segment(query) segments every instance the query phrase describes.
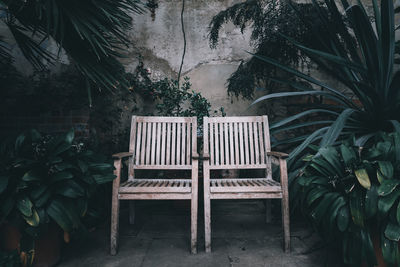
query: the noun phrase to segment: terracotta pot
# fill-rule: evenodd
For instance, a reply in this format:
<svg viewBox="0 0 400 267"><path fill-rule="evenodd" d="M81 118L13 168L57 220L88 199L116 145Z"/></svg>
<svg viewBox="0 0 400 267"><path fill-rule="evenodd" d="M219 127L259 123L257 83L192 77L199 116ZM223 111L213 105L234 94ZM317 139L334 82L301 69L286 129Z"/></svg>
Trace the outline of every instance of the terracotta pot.
<svg viewBox="0 0 400 267"><path fill-rule="evenodd" d="M61 247L62 241L61 234L61 230L56 224L51 224L47 232L41 236L37 241L36 239L34 246L35 246L34 265L36 267L48 267L55 266L59 262L61 254ZM0 246L3 250L8 251L12 251L16 249L20 252L20 244L21 234L18 228L8 223L5 223L0 226Z"/></svg>
<svg viewBox="0 0 400 267"><path fill-rule="evenodd" d="M57 225L51 224L46 234L45 233L42 237L35 241L35 248L34 267L48 267L55 266L59 262L61 255L61 247L62 243L61 230Z"/></svg>
<svg viewBox="0 0 400 267"><path fill-rule="evenodd" d="M20 232L17 227L14 226L8 223L5 223L0 226L0 246L3 250L8 251L12 251L18 248L18 253L19 251L19 244L21 236Z"/></svg>

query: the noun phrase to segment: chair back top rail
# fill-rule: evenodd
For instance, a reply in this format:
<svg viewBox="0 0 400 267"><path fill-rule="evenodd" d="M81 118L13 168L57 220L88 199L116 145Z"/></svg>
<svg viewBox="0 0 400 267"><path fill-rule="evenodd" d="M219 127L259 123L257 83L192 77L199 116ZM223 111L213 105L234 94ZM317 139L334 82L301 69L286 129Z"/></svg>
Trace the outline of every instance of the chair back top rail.
<svg viewBox="0 0 400 267"><path fill-rule="evenodd" d="M210 155L209 164L210 169L248 169L267 168L271 165L266 156L270 149L270 144L268 116L248 116L246 117L222 117L204 118L204 153Z"/></svg>
<svg viewBox="0 0 400 267"><path fill-rule="evenodd" d="M129 151L133 153L132 161L131 165L136 169L191 169L192 163L192 155L197 152L197 121L196 117L160 117L138 116L132 116Z"/></svg>

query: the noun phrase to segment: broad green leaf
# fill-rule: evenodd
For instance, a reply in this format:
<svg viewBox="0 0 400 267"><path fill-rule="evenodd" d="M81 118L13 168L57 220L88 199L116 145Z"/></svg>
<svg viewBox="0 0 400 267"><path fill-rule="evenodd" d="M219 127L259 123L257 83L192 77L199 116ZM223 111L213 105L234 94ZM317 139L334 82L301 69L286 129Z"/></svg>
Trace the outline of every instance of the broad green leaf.
<svg viewBox="0 0 400 267"><path fill-rule="evenodd" d="M73 140L74 140L74 130L72 129L68 131L65 135L65 142L70 145L71 145Z"/></svg>
<svg viewBox="0 0 400 267"><path fill-rule="evenodd" d="M83 196L84 196L85 192L84 190L79 184L72 180L71 180L58 187L55 192L61 195L72 198L77 198Z"/></svg>
<svg viewBox="0 0 400 267"><path fill-rule="evenodd" d="M337 219L337 223L338 229L342 232L344 232L347 228L349 224L350 218L350 214L347 205L343 206L342 206L338 212Z"/></svg>
<svg viewBox="0 0 400 267"><path fill-rule="evenodd" d="M36 173L34 172L36 171L31 170L24 174L24 176L22 178L23 181L28 181L26 182L33 181L39 181L41 180L40 176Z"/></svg>
<svg viewBox="0 0 400 267"><path fill-rule="evenodd" d="M116 177L115 175L111 173L112 174L98 175L93 175L93 177L97 184L102 184L107 183L113 181Z"/></svg>
<svg viewBox="0 0 400 267"><path fill-rule="evenodd" d="M354 151L354 150L343 144L341 146L340 144L340 149L342 157L346 165L348 166L353 163L357 160L357 157Z"/></svg>
<svg viewBox="0 0 400 267"><path fill-rule="evenodd" d="M396 218L398 223L400 224L400 202L399 202L397 207Z"/></svg>
<svg viewBox="0 0 400 267"><path fill-rule="evenodd" d="M316 187L307 194L307 202L308 206L311 206L313 203L315 201L326 194L329 191L324 188L320 187Z"/></svg>
<svg viewBox="0 0 400 267"><path fill-rule="evenodd" d="M382 234L381 237L381 244L382 254L384 259L386 263L389 263L396 264L398 253L398 242L387 239L383 232Z"/></svg>
<svg viewBox="0 0 400 267"><path fill-rule="evenodd" d="M378 194L381 196L385 196L389 194L394 191L399 184L400 184L400 180L396 180L392 179L393 180L384 180L381 184L378 189Z"/></svg>
<svg viewBox="0 0 400 267"><path fill-rule="evenodd" d="M23 197L17 201L17 207L22 214L27 217L33 216L32 215L32 209L33 205L31 201L27 197Z"/></svg>
<svg viewBox="0 0 400 267"><path fill-rule="evenodd" d="M380 184L382 184L385 179L385 178L381 172L382 171L378 170L376 171L377 175L377 179Z"/></svg>
<svg viewBox="0 0 400 267"><path fill-rule="evenodd" d="M40 221L39 216L35 208L34 210L33 208L32 212L32 216L28 217L24 216L25 221L31 226L35 227L39 225Z"/></svg>
<svg viewBox="0 0 400 267"><path fill-rule="evenodd" d="M371 218L372 217L376 214L378 207L377 205L378 201L378 195L377 186L373 185L372 185L370 189L371 190L368 190L366 194L365 205L365 211L367 218Z"/></svg>
<svg viewBox="0 0 400 267"><path fill-rule="evenodd" d="M350 195L349 203L351 216L354 223L355 224L362 227L364 226L364 211L363 202L362 191L358 190L354 190Z"/></svg>
<svg viewBox="0 0 400 267"><path fill-rule="evenodd" d="M70 219L68 215L65 212L66 209L62 202L58 200L53 200L47 208L46 210L49 215L63 230L67 232L71 232L73 228L73 224Z"/></svg>
<svg viewBox="0 0 400 267"><path fill-rule="evenodd" d="M336 193L330 192L332 193L327 193L319 202L316 207L310 214L313 219L319 224L322 220L327 212L330 206L333 202L339 195L340 194Z"/></svg>
<svg viewBox="0 0 400 267"><path fill-rule="evenodd" d="M387 225L384 233L387 238L394 241L399 241L400 239L400 226L391 222L389 222L388 225Z"/></svg>
<svg viewBox="0 0 400 267"><path fill-rule="evenodd" d="M378 203L378 209L382 214L386 214L390 209L396 201L400 196L400 190L397 190L383 197L379 198Z"/></svg>
<svg viewBox="0 0 400 267"><path fill-rule="evenodd" d="M358 169L360 170L355 170L355 174L357 178L357 179L361 185L365 188L369 190L371 186L371 182L368 175L367 171L364 169Z"/></svg>
<svg viewBox="0 0 400 267"><path fill-rule="evenodd" d="M386 178L390 179L392 178L394 173L394 169L392 163L387 161L378 161L379 168L381 172Z"/></svg>
<svg viewBox="0 0 400 267"><path fill-rule="evenodd" d="M320 143L320 146L323 147L327 145L332 145L337 139L345 126L348 119L355 111L354 109L348 109L344 110L336 119L334 123L330 126L329 130L325 133Z"/></svg>
<svg viewBox="0 0 400 267"><path fill-rule="evenodd" d="M69 172L66 171L56 172L52 177L51 175L51 181L53 182L57 182L73 178L73 174Z"/></svg>
<svg viewBox="0 0 400 267"><path fill-rule="evenodd" d="M344 166L342 165L340 161L339 154L335 148L333 147L323 147L319 149L318 153L322 155L325 160L330 164L330 167L327 168L332 171L337 175L343 175Z"/></svg>

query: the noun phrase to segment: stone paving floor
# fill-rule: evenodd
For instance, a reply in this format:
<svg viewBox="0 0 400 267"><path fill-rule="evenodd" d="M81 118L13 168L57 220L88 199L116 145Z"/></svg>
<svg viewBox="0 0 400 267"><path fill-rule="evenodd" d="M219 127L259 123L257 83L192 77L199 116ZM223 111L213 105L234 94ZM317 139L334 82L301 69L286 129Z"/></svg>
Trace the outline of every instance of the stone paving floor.
<svg viewBox="0 0 400 267"><path fill-rule="evenodd" d="M269 224L265 223L264 207L262 201L218 201L212 204L212 253L204 253L203 215L199 213L199 227L198 254L192 256L189 251L190 222L189 213L189 203L166 201L159 202L153 201L146 201L137 203L137 222L133 225L128 225L127 208L121 208L119 253L115 256L109 256L109 224L105 225L91 233L88 239L79 243L75 242L64 250L62 262L57 266L64 267L94 266L115 267L125 266L144 267L193 267L197 266L206 267L220 266L279 267L338 267L344 266L339 263L340 256L322 245L321 239L304 223L292 218L291 240L292 238L291 253L285 254L282 249L282 230L279 215L279 207L275 207L276 212L273 222Z"/></svg>

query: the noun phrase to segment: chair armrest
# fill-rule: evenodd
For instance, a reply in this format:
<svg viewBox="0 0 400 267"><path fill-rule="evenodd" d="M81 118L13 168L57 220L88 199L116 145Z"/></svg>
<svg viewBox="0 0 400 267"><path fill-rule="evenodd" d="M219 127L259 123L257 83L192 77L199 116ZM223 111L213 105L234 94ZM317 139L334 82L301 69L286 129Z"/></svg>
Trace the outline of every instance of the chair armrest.
<svg viewBox="0 0 400 267"><path fill-rule="evenodd" d="M269 151L271 152L267 152L267 155L270 156L280 159L285 159L289 157L289 155L285 153L281 152Z"/></svg>
<svg viewBox="0 0 400 267"><path fill-rule="evenodd" d="M130 157L134 155L133 154L132 152L122 152L114 154L112 156L113 159L121 159L126 157Z"/></svg>

